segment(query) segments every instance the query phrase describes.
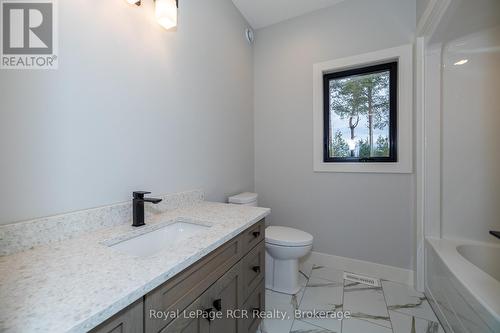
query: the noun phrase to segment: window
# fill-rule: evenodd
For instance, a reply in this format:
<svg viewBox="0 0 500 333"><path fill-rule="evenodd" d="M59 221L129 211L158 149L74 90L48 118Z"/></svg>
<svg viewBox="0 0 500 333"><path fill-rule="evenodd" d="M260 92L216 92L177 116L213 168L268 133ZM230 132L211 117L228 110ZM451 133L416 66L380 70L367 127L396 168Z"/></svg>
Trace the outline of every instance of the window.
<svg viewBox="0 0 500 333"><path fill-rule="evenodd" d="M313 172L380 173L402 173L409 174L413 172L413 44L407 44L390 48L328 60L313 64L313 106L312 110L313 122ZM332 80L342 89L341 82L358 79L365 79L369 76L389 71L389 81L387 89L378 88L377 101L371 102L380 108L388 103L390 108L384 108L384 113L379 109L368 113L365 100L359 99L359 121L354 128L354 140L351 141L351 133L345 107L335 113L336 108L325 113L325 105L330 105L330 96L329 85ZM372 68L381 64L387 68ZM371 127L367 117L371 113ZM334 145L333 140L337 140L340 144ZM336 151L330 152L334 147L339 147ZM328 85L323 84L328 77ZM383 104L382 96L387 96ZM388 119L381 119L388 114ZM349 97L346 90L342 92ZM370 132L372 137L370 146Z"/></svg>
<svg viewBox="0 0 500 333"><path fill-rule="evenodd" d="M323 159L324 163L341 162L397 162L397 94L398 62L390 62L382 64L323 74L323 81L323 126Z"/></svg>

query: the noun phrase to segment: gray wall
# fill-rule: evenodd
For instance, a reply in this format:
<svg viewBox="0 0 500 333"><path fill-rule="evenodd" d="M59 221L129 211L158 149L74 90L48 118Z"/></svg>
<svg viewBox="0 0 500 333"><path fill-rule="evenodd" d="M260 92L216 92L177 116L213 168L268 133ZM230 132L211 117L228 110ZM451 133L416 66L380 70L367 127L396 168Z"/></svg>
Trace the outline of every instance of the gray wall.
<svg viewBox="0 0 500 333"><path fill-rule="evenodd" d="M133 190L140 189L163 193L203 187L211 200L223 200L227 194L253 189L254 178L253 109L253 51L244 38L245 21L230 0L181 0L178 32L167 32L154 21L153 1L143 1L143 7L128 6L123 0L102 1L72 0L59 2L59 69L55 71L0 71L0 224L128 200Z"/></svg>
<svg viewBox="0 0 500 333"><path fill-rule="evenodd" d="M412 42L415 28L415 0L349 0L327 9L262 29L257 31L254 59L255 69L255 185L261 205L273 208L270 220L272 224L296 227L309 232L315 237L314 250L330 254L348 257L411 269L414 240L413 213L413 175L401 174L314 173L312 150L312 69L314 63L400 45Z"/></svg>

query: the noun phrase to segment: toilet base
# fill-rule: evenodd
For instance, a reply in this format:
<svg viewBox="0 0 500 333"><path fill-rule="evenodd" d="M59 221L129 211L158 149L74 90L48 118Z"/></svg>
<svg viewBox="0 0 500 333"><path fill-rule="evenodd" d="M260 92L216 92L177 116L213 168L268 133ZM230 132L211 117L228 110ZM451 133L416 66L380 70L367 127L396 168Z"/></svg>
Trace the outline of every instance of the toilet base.
<svg viewBox="0 0 500 333"><path fill-rule="evenodd" d="M299 283L299 266L298 259L291 259L283 260L275 259L266 252L266 288L277 292L294 295L300 291L301 287Z"/></svg>
<svg viewBox="0 0 500 333"><path fill-rule="evenodd" d="M274 277L274 267L273 260L274 260L270 255L266 249L265 254L265 288L268 289L273 290L274 282L273 283Z"/></svg>

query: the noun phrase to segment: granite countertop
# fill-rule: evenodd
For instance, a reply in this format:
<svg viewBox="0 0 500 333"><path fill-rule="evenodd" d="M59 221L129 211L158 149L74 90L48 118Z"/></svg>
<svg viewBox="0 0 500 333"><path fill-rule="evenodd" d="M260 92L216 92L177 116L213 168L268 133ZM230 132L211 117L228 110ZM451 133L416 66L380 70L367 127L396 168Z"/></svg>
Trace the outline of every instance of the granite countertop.
<svg viewBox="0 0 500 333"><path fill-rule="evenodd" d="M147 225L138 229L125 224L92 231L74 238L35 247L25 251L0 257L0 332L86 332L126 307L170 278L260 220L270 213L270 209L208 202L202 201L191 206L171 210L153 217L146 221ZM105 245L112 243L117 239L125 239L137 234L149 231L177 221L200 223L211 227L196 234L179 246L166 248L150 257L143 258L127 255Z"/></svg>

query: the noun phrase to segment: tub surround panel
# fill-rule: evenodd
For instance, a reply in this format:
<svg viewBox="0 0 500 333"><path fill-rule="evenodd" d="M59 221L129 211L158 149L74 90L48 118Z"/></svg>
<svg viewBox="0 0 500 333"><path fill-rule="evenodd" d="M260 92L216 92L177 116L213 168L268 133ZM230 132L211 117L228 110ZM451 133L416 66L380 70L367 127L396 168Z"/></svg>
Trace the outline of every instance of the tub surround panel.
<svg viewBox="0 0 500 333"><path fill-rule="evenodd" d="M132 223L132 206L131 200L123 203L53 216L40 218L18 223L4 225L0 225L0 255L7 255L32 248L32 247L59 241L75 237L87 232L91 232L106 227L110 227ZM145 212L146 220L157 214L163 213L169 210L185 207L201 202L204 198L204 194L202 190L194 190L190 191L159 196L163 201L154 207L148 204L145 205Z"/></svg>
<svg viewBox="0 0 500 333"><path fill-rule="evenodd" d="M166 248L148 258L141 258L125 255L103 244L139 231L130 225L130 215L124 214L126 219L120 222L117 218L113 226L99 224L100 228L60 242L55 241L34 247L22 252L0 257L0 332L84 332L96 326L138 299L269 214L270 210L265 208L249 207L199 201L202 197L198 191L198 195L181 195L193 201L189 205L182 199L178 205L167 201L158 209L165 212L150 216L143 230L151 230L161 225L180 221L202 222L212 227L193 236L180 246Z"/></svg>
<svg viewBox="0 0 500 333"><path fill-rule="evenodd" d="M444 238L457 238L488 242L492 240L489 230L500 230L500 205L498 204L500 195L500 173L497 168L500 163L500 150L498 146L500 135L498 128L500 121L500 97L498 93L500 85L500 32L500 2L493 0L472 1L456 1L458 7L449 22L460 22L461 30L466 27L471 28L470 21L481 17L482 25L490 13L496 13L496 26L468 34L444 44L442 56L442 178L442 232ZM464 65L454 65L461 60L468 60ZM465 152L472 152L471 158L464 157ZM458 11L465 15L457 17ZM475 125L470 127L472 121Z"/></svg>

